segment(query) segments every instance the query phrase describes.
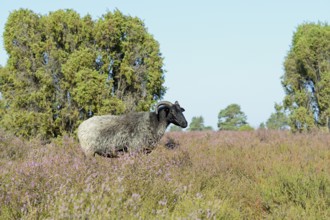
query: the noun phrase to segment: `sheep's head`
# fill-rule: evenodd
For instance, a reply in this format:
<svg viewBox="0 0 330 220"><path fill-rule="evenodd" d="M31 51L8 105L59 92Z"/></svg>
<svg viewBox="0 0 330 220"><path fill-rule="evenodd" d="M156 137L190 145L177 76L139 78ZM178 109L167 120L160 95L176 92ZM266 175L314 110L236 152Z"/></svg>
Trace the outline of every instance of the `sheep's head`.
<svg viewBox="0 0 330 220"><path fill-rule="evenodd" d="M156 114L158 115L162 110L165 112L165 116L167 121L169 124L172 123L183 128L186 128L188 124L183 114L183 112L186 110L180 106L177 100L173 105L171 102L166 101L162 101L158 103L156 107Z"/></svg>

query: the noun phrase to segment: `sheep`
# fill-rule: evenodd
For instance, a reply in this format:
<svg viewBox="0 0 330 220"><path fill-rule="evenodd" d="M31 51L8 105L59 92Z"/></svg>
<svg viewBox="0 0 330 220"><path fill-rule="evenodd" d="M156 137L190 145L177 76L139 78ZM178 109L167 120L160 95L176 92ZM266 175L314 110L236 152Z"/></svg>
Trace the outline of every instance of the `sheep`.
<svg viewBox="0 0 330 220"><path fill-rule="evenodd" d="M187 128L187 122L183 114L185 108L181 108L177 101L173 104L167 101L161 101L156 105L155 112L133 112L126 114L117 116L113 115L94 116L82 122L78 128L78 137L81 148L87 157L98 155L108 157L117 157L120 153L127 152L149 152L153 150L165 132L166 128L172 123L183 128Z"/></svg>

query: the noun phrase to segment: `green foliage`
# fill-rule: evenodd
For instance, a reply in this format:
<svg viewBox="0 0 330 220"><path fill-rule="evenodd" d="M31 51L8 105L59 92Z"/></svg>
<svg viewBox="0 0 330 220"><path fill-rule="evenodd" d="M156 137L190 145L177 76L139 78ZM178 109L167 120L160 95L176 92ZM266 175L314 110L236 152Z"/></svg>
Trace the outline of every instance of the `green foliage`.
<svg viewBox="0 0 330 220"><path fill-rule="evenodd" d="M330 156L329 146L330 134L326 133L300 134L293 134L289 132L260 130L253 132L185 132L167 133L167 138L180 142L180 147L170 150L160 146L149 154L127 155L114 159L99 157L86 159L73 138L64 137L53 139L51 143L45 145L34 139L28 141L7 134L0 130L0 219L330 219L330 174L329 170Z"/></svg>
<svg viewBox="0 0 330 220"><path fill-rule="evenodd" d="M211 126L205 126L203 130L206 131L213 131L213 127Z"/></svg>
<svg viewBox="0 0 330 220"><path fill-rule="evenodd" d="M171 125L169 131L172 132L178 132L184 130L180 127L175 125Z"/></svg>
<svg viewBox="0 0 330 220"><path fill-rule="evenodd" d="M294 130L300 131L313 129L316 126L329 128L330 106L330 26L325 23L306 23L299 26L294 34L291 47L284 64L285 73L282 79L282 83L286 93L284 100L284 106L290 113L290 127Z"/></svg>
<svg viewBox="0 0 330 220"><path fill-rule="evenodd" d="M268 129L277 130L287 130L289 126L289 120L287 116L283 110L283 106L280 105L275 103L275 113L272 113L269 119L267 120L266 125Z"/></svg>
<svg viewBox="0 0 330 220"><path fill-rule="evenodd" d="M6 66L0 69L0 88L3 98L1 102L1 115L0 122L2 127L24 137L33 137L37 136L47 139L60 135L73 133L81 121L95 114L118 114L131 110L142 111L149 110L152 105L164 95L165 89L163 85L164 81L163 59L160 54L158 42L148 33L142 21L137 18L123 15L120 11L108 12L100 18L94 21L89 15L82 17L76 12L72 10L60 10L44 15L39 15L29 10L21 9L12 12L6 22L4 36L5 48L9 56Z"/></svg>
<svg viewBox="0 0 330 220"><path fill-rule="evenodd" d="M261 124L260 122L259 129L265 129L266 127L266 126L264 122L262 122Z"/></svg>
<svg viewBox="0 0 330 220"><path fill-rule="evenodd" d="M293 111L290 117L290 125L293 125L292 130L294 132L299 131L297 132L309 131L313 128L315 127L313 116L307 109L303 107L299 107Z"/></svg>
<svg viewBox="0 0 330 220"><path fill-rule="evenodd" d="M209 130L213 130L211 126L205 126L204 123L204 118L201 116L197 117L193 117L188 129L190 131L200 131Z"/></svg>
<svg viewBox="0 0 330 220"><path fill-rule="evenodd" d="M219 130L239 130L241 126L247 125L247 116L241 111L241 107L237 104L231 104L224 109L219 112L218 119L218 126Z"/></svg>
<svg viewBox="0 0 330 220"><path fill-rule="evenodd" d="M197 117L193 117L190 124L189 123L189 127L188 130L191 131L202 131L204 127L204 118L201 116Z"/></svg>
<svg viewBox="0 0 330 220"><path fill-rule="evenodd" d="M326 207L329 199L324 200L322 199L329 195L330 191L328 186L324 186L329 183L329 178L323 173L316 174L312 173L307 173L300 171L294 172L287 168L281 167L281 170L278 170L275 178L270 177L268 181L273 182L267 187L263 187L264 199L264 205L267 210L272 213L274 217L279 219L288 218L288 219L297 218L302 219L308 217L319 219L325 219L325 215L321 211L319 212L313 209L313 207ZM272 188L269 186L272 185Z"/></svg>
<svg viewBox="0 0 330 220"><path fill-rule="evenodd" d="M239 127L238 131L252 131L255 129L253 127L248 124L244 124L246 125L241 125L243 126Z"/></svg>

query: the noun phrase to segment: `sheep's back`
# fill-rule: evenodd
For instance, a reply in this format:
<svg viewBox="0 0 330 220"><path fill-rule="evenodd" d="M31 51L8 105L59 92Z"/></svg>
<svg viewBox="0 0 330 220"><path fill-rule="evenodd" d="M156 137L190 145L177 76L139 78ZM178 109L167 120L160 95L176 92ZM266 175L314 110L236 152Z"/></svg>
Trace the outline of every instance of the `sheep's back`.
<svg viewBox="0 0 330 220"><path fill-rule="evenodd" d="M135 150L140 147L149 137L147 137L150 132L148 132L149 123L149 113L132 113L127 115L117 116L110 115L100 116L95 116L85 121L79 126L78 131L78 137L82 147L85 152L89 152L110 153L127 147L131 150Z"/></svg>

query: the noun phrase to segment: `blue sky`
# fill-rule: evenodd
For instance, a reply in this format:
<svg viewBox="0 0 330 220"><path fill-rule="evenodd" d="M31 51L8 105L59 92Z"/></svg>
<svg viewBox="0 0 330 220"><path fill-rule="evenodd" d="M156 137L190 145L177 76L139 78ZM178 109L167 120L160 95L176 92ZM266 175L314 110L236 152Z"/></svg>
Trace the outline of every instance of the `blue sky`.
<svg viewBox="0 0 330 220"><path fill-rule="evenodd" d="M205 124L217 128L217 117L220 110L233 103L238 103L248 118L248 123L257 128L261 122L265 122L274 110L274 103L283 101L284 94L280 78L283 74L283 62L290 47L293 33L298 25L307 22L330 22L330 0L316 0L312 1L300 0L279 0L275 1L259 0L252 0L248 1L238 0L229 1L217 0L190 1L186 0L149 1L145 0L134 1L122 0L96 0L92 1L64 0L51 1L35 0L14 0L8 1L0 0L0 29L3 34L5 23L10 12L20 8L28 8L39 14L46 14L50 11L69 8L73 9L82 15L91 14L94 19L98 19L101 15L116 8L125 14L138 17L143 20L148 30L160 44L161 51L165 59L165 85L168 89L164 99L173 102L177 100L186 110L185 114L188 121L194 116L204 116ZM0 65L5 66L7 57L3 44L2 33L0 41Z"/></svg>

